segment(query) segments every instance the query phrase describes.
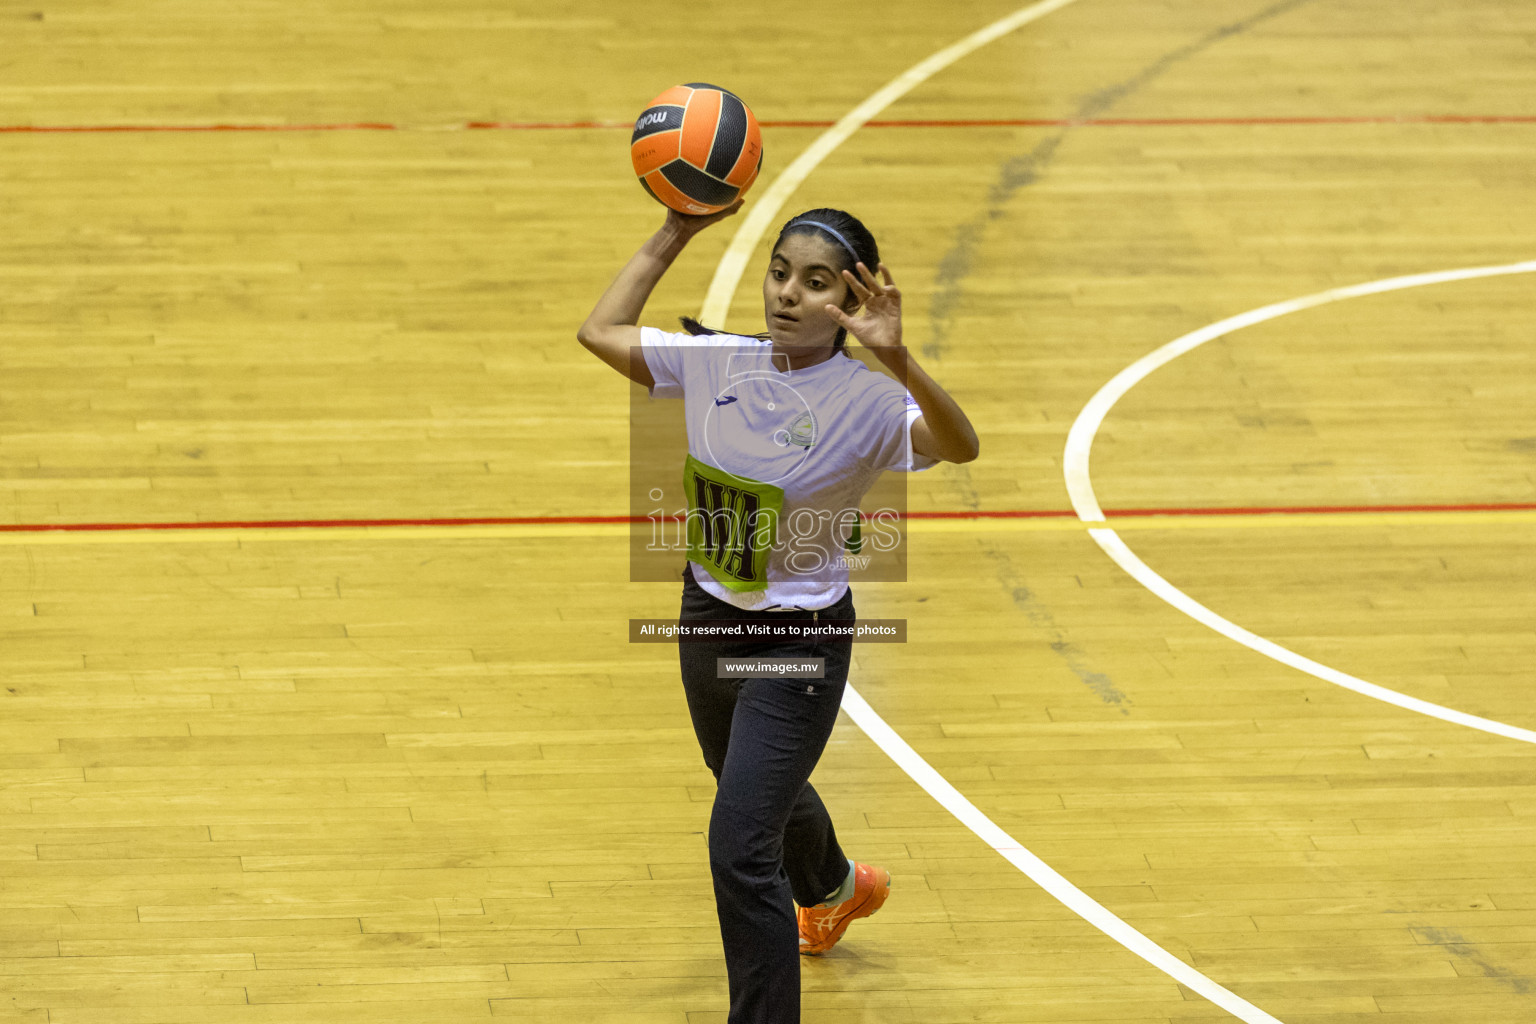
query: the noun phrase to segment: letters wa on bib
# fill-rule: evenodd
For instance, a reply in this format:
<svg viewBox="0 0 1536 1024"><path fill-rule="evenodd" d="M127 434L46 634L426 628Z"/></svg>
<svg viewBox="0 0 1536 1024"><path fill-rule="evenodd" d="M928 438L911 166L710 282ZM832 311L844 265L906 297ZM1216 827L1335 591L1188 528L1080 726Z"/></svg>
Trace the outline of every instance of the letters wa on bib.
<svg viewBox="0 0 1536 1024"><path fill-rule="evenodd" d="M883 471L922 471L940 461L912 451L910 427L922 412L905 386L854 358L835 355L814 365L787 372L774 364L771 341L725 334L692 336L641 328L642 351L655 382L651 397L683 399L689 455L683 474L689 509L689 568L698 584L716 598L747 610L826 607L840 599L848 584L848 564L842 557L850 538L851 513Z"/></svg>

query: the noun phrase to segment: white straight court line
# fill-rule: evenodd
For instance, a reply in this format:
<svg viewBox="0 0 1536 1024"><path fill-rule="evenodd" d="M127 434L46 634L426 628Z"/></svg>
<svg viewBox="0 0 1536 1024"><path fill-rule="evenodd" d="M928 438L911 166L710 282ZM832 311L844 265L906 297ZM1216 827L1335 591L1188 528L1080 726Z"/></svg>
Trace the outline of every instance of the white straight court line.
<svg viewBox="0 0 1536 1024"><path fill-rule="evenodd" d="M1162 971L1248 1024L1283 1024L1279 1020L1226 989L1165 950L1092 899L1003 831L939 774L881 719L850 684L841 704L856 724L904 771L946 809L1007 860L1080 917ZM940 51L906 71L846 115L808 147L774 180L742 223L716 269L699 318L706 324L722 324L749 257L789 197L828 154L889 104L932 75L991 41L1074 2L1070 0L1045 0L1019 10Z"/></svg>
<svg viewBox="0 0 1536 1024"><path fill-rule="evenodd" d="M1064 455L1064 475L1071 502L1081 521L1091 524L1107 521L1090 482L1090 455L1093 441L1107 413L1129 390L1155 370L1207 342L1252 325L1306 309L1345 299L1455 281L1536 272L1536 260L1517 263L1410 275L1334 289L1262 307L1209 325L1164 345L1126 367L1099 390L1084 407L1069 432ZM1270 658L1346 689L1417 713L1519 741L1536 744L1536 732L1435 704L1374 684L1313 661L1229 621L1182 592L1146 565L1111 528L1090 528L1090 535L1122 569L1164 601L1215 631Z"/></svg>

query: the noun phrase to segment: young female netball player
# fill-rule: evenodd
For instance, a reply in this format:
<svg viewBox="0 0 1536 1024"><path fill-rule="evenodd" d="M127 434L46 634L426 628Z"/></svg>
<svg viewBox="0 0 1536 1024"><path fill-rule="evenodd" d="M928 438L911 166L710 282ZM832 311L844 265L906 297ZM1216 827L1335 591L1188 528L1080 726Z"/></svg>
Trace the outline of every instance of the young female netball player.
<svg viewBox="0 0 1536 1024"><path fill-rule="evenodd" d="M976 458L979 442L964 412L901 349L900 296L868 230L845 212L823 209L800 214L781 229L762 282L767 334L747 338L715 332L685 318L686 335L634 326L656 283L696 233L739 209L739 203L709 217L669 213L665 224L620 271L577 334L584 347L656 396L684 399L689 447L684 474L690 510L703 523L685 566L680 620L760 620L852 623L855 615L846 561L815 554L843 550L847 522L835 513L853 508L883 470L910 471ZM718 780L707 840L730 989L729 1024L789 1024L800 1021L799 957L829 950L852 921L878 911L889 891L889 873L845 858L824 805L807 780L832 732L847 677L853 639L848 637L769 641L679 642L684 691L705 762ZM717 658L824 658L823 678L718 678ZM869 369L842 350L850 332L908 384Z"/></svg>

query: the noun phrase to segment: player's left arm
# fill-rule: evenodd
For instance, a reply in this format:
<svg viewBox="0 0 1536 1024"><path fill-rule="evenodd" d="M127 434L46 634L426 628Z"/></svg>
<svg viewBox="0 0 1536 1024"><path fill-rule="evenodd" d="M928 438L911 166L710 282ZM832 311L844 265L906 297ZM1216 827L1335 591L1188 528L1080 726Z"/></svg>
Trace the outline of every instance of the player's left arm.
<svg viewBox="0 0 1536 1024"><path fill-rule="evenodd" d="M919 404L922 414L912 422L910 430L913 450L916 454L955 463L971 462L979 456L979 441L971 424L956 402L911 359L907 362L908 389ZM920 378L931 389L927 402L915 383Z"/></svg>
<svg viewBox="0 0 1536 1024"><path fill-rule="evenodd" d="M968 418L955 401L901 346L900 294L883 262L878 267L884 282L878 280L866 265L861 262L857 264L858 275L846 270L843 275L863 307L854 317L830 303L825 307L828 314L869 349L906 384L922 413L910 426L914 453L950 462L965 463L973 460L979 455L979 440Z"/></svg>

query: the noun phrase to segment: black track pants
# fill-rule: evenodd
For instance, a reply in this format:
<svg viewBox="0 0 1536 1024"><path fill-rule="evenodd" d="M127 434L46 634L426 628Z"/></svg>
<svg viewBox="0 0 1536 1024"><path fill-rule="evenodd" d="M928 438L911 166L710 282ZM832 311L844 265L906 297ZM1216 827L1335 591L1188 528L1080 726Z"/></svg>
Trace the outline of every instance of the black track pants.
<svg viewBox="0 0 1536 1024"><path fill-rule="evenodd" d="M833 729L847 677L852 640L679 642L681 672L692 721L707 765L718 780L709 829L709 853L730 989L729 1024L798 1024L800 1004L798 936L793 903L815 905L842 884L849 869L826 809L808 779ZM836 603L820 611L746 612L714 597L697 585L686 566L680 619L855 619L851 589ZM824 657L824 679L766 678L718 679L717 657Z"/></svg>

